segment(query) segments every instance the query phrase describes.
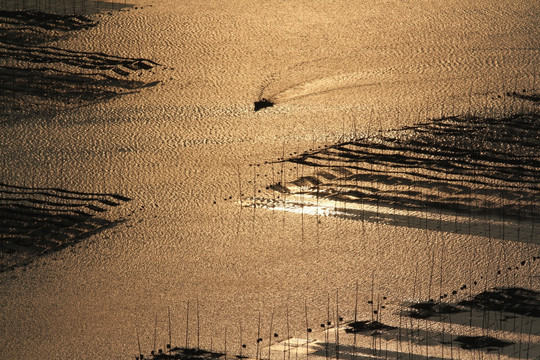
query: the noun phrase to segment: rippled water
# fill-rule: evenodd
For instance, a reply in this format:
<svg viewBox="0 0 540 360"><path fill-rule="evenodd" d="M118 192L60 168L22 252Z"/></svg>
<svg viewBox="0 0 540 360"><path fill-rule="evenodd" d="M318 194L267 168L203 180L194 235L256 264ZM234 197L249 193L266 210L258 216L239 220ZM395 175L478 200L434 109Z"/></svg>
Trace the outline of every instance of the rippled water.
<svg viewBox="0 0 540 360"><path fill-rule="evenodd" d="M474 235L399 227L388 224L241 206L239 200L262 190L274 172L262 163L362 134L409 125L435 117L468 113L496 115L537 107L534 103L504 96L507 91L539 91L539 6L537 1L331 1L265 1L260 3L233 1L168 1L137 1L138 9L94 15L99 25L55 40L52 46L79 51L101 52L118 56L150 59L161 65L140 75L142 81L162 83L137 92L79 106L30 107L4 113L0 123L1 183L21 186L65 189L78 192L123 194L133 200L116 208L111 216L127 221L97 233L77 245L42 257L30 265L0 274L0 352L2 358L130 358L138 353L136 335L139 331L144 353L153 349L154 323L157 314L158 345L163 348L167 341L167 307L172 310L173 344L185 344L187 300L189 304L189 344L196 344L196 301L200 302L200 344L222 350L225 328L232 348L238 345L240 323L247 353L254 355L259 310L266 330L274 311L273 327L283 335L287 305L290 310L292 333L303 335L305 300L312 324L326 318L328 296L339 292L344 314L351 319L357 280L361 290L361 313L367 316L372 278L377 294L388 297L390 309L397 310L402 299L425 299L481 279L538 254L538 244ZM538 263L493 277L491 285L515 285L539 290ZM252 103L263 96L275 102L274 106L254 113ZM290 167L291 180L299 169Z"/></svg>

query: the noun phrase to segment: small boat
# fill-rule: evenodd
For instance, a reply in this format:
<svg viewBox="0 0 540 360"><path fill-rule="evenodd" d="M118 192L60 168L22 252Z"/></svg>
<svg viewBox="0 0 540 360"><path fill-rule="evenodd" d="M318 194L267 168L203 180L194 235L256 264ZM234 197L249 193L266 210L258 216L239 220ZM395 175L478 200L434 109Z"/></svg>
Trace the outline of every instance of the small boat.
<svg viewBox="0 0 540 360"><path fill-rule="evenodd" d="M264 108L271 107L274 105L274 102L265 98L261 98L260 100L254 102L254 111L258 111Z"/></svg>

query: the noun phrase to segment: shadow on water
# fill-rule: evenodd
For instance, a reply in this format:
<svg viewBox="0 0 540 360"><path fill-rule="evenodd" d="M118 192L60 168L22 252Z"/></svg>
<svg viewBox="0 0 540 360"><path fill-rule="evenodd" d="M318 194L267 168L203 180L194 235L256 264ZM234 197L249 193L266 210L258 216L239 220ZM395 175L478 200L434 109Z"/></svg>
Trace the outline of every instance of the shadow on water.
<svg viewBox="0 0 540 360"><path fill-rule="evenodd" d="M314 340L310 345L309 355L319 358L353 359L446 359L466 357L470 358L472 352L476 353L502 355L519 358L530 358L538 355L539 345L526 336L529 329L528 322L516 331L525 335L518 344L493 331L487 332L483 329L465 328L457 320L442 327L428 321L403 317L399 326L393 326L375 321L363 321L343 323L339 328L339 338L344 342L322 341ZM275 350L279 349L285 352L294 351L286 344L291 340L284 340ZM335 336L336 328L326 330L325 339ZM322 334L313 334L315 339Z"/></svg>
<svg viewBox="0 0 540 360"><path fill-rule="evenodd" d="M253 199L257 206L300 212L330 215L365 221L380 221L393 225L478 235L508 240L539 243L537 222L540 217L538 205L540 198L540 160L538 153L540 142L537 135L540 130L540 116L534 112L497 119L469 116L445 118L348 142L339 143L323 149L304 153L278 162L302 168L302 174L309 173L291 181L268 184L267 189L281 196L276 201L262 198Z"/></svg>
<svg viewBox="0 0 540 360"><path fill-rule="evenodd" d="M128 93L138 91L143 88L158 85L160 81L144 81L134 76L149 72L160 64L148 59L116 56L100 52L82 51L73 51L46 45L65 36L72 36L78 32L97 26L97 20L83 15L63 15L24 10L1 10L0 15L0 53L2 57L0 64L0 83L2 107L6 110L15 110L32 107L82 105Z"/></svg>
<svg viewBox="0 0 540 360"><path fill-rule="evenodd" d="M525 100L538 104L540 104L540 94L538 93L530 93L532 92L527 93L524 89L522 93L520 93L515 91L511 93L509 92L508 91L507 96L512 96L520 99Z"/></svg>
<svg viewBox="0 0 540 360"><path fill-rule="evenodd" d="M34 188L0 184L0 272L21 265L27 264L37 257L66 247L78 243L89 236L107 228L113 227L123 221L115 215L109 215L112 209L131 200L126 197L115 194L89 193L72 191L56 188Z"/></svg>
<svg viewBox="0 0 540 360"><path fill-rule="evenodd" d="M3 0L0 3L0 9L8 11L16 11L49 14L63 16L85 16L114 11L129 10L138 8L124 0L82 0L42 1L8 0Z"/></svg>
<svg viewBox="0 0 540 360"><path fill-rule="evenodd" d="M288 331L286 337L270 330L270 336L243 343L241 333L239 342L230 339L234 345L223 352L218 352L186 347L172 347L170 343L163 349L158 350L154 339L154 349L149 356L144 355L140 345L138 358L199 360L245 358L266 359L330 359L440 359L511 358L537 358L540 354L540 318L537 310L540 299L540 293L531 289L495 287L473 295L469 294L467 300L457 300L453 303L429 301L394 304L387 308L392 303L377 303L377 311L371 311L371 321L356 315L354 321L336 317L337 323L324 319L319 331L309 327L304 329L307 338L291 336ZM227 342L227 336L225 331L225 339L216 340ZM169 318L169 333L172 326ZM234 354L240 348L240 355ZM386 313L383 320L383 308Z"/></svg>
<svg viewBox="0 0 540 360"><path fill-rule="evenodd" d="M469 299L459 302L460 306L483 310L504 312L516 315L528 316L540 318L540 292L528 289L513 287L510 288L496 288L484 291Z"/></svg>
<svg viewBox="0 0 540 360"><path fill-rule="evenodd" d="M470 358L481 354L485 355L506 356L513 358L533 358L539 354L540 346L528 336L529 323L526 323L517 331L523 335L518 343L508 339L495 331L487 332L483 329L465 329L456 321L448 326L441 328L427 321L409 318L403 318L400 322L400 326L393 326L373 321L342 322L337 330L343 342L328 341L329 337L337 336L335 327L328 328L321 333L313 333L310 341L293 337L270 344L268 356L262 353L262 349L257 351L257 359L281 358L285 359L294 357L304 359L310 357L320 359L324 358L347 359L445 359ZM192 360L245 358L246 356L213 352L198 349L172 348L174 349L153 351L150 355L137 357L137 359L147 358L152 359L177 359ZM322 337L326 340L316 340Z"/></svg>
<svg viewBox="0 0 540 360"><path fill-rule="evenodd" d="M459 301L455 304L438 301L430 300L422 302L413 302L402 304L406 307L401 313L405 316L417 319L429 319L442 321L441 315L450 315L476 311L479 312L499 312L502 325L502 319L513 319L517 316L521 316L540 319L540 293L534 290L515 287L497 287L483 291L473 296L471 295L466 299ZM497 324L493 324L493 328L497 328Z"/></svg>
<svg viewBox="0 0 540 360"><path fill-rule="evenodd" d="M461 358L460 353L470 359L471 352L519 358L536 358L539 354L540 348L536 336L540 322L537 316L528 312L516 321L516 317L509 316L501 318L498 307L484 308L480 311L476 308L483 298L489 298L492 302L505 296L507 305L514 303L513 308L525 304L538 303L538 293L532 290L511 288L495 288L471 298L474 305L469 306L461 302L455 305L430 302L404 304L410 309L401 312L399 322L391 325L374 320L365 320L346 322L339 326L340 335L336 339L342 338L344 343L323 341L310 345L313 350L310 354L320 357L350 359L367 357L372 358L418 359L431 358L438 359ZM411 317L412 308L433 310L429 317ZM325 331L336 332L335 327ZM325 340L330 337L329 333L325 333ZM369 347L365 346L366 342L371 343ZM358 345L351 345L351 340ZM439 312L434 309L443 310ZM352 334L355 338L351 339Z"/></svg>

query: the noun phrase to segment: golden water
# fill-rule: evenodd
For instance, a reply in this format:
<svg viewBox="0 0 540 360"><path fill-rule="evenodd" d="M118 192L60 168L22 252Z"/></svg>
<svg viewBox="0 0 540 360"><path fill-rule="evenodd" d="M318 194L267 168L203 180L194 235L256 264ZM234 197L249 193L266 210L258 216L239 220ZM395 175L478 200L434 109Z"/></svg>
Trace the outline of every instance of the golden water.
<svg viewBox="0 0 540 360"><path fill-rule="evenodd" d="M518 103L502 96L507 91L538 88L540 7L537 1L260 1L136 1L142 9L100 15L98 26L55 41L55 47L151 59L163 65L143 75L150 81L161 80L161 84L135 93L83 106L53 111L23 111L0 124L1 182L26 186L59 187L76 191L119 193L135 199L114 211L127 222L94 235L74 247L40 258L29 266L0 274L0 358L131 358L137 354L137 330L145 353L153 349L154 321L158 316L158 346L163 348L167 341L167 307L172 310L173 344L184 345L186 302L190 301L189 345L196 345L196 301L200 302L200 345L223 350L224 332L227 327L230 352L238 351L240 322L248 354L255 355L258 312L262 311L265 336L274 311L274 330L284 335L286 307L290 308L292 330L297 337L304 334L304 300L314 327L326 318L328 292L333 299L338 289L345 317L351 319L356 281L361 285L361 315L369 318L372 275L376 294L387 296L394 312L402 300L414 297L427 300L431 272L433 294L444 293L537 254L539 245L478 236L409 228L324 216L240 207L238 194L245 191L247 197L268 181L269 167L250 166L334 142L355 133L366 134L379 129L397 128L443 114L484 113L486 108L497 113L534 105ZM537 265L499 277L493 284L540 288ZM262 96L276 100L276 106L254 113L252 103ZM444 243L445 253L441 264L440 249Z"/></svg>

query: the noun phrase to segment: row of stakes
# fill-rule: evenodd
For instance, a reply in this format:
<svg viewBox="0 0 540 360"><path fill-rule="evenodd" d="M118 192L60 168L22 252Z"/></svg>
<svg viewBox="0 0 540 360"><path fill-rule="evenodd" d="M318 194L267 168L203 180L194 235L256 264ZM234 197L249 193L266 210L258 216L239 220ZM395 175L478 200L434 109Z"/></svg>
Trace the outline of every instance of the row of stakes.
<svg viewBox="0 0 540 360"><path fill-rule="evenodd" d="M151 351L151 356L169 356L174 359L173 351L180 351L194 355L210 355L227 357L227 333L225 329L225 349L224 353L202 350L199 346L199 340L196 348L189 348L188 335L189 327L186 326L186 344L184 348L172 348L170 337L171 328L170 321L170 310L169 313L169 342L166 346L167 355L162 349L155 350L155 339L154 342L154 350ZM374 284L372 282L372 299L367 301L367 305L371 305L371 323L379 323L380 319L382 322L382 310L386 308L385 302L387 301L386 295L376 301L374 300L373 289ZM540 260L540 256L533 256L530 261L524 260L520 262L518 266L508 267L504 269L509 272L525 266L527 262L531 263ZM450 293L439 296L441 300L451 295L456 295L460 292L472 288L464 284L457 290L452 290ZM262 354L262 350L259 349L264 340L260 335L256 340L256 359L261 359ZM332 321L328 320L320 324L320 329L327 330L332 326ZM139 349L139 355L135 358L139 360L145 359L142 353L138 331L137 332L137 338ZM242 349L247 349L247 343L242 343L240 347L240 355L234 355L238 358L246 358L242 353ZM313 332L312 327L306 327L307 340L306 347L309 347L309 334ZM269 338L269 346L273 345L271 340L279 338L279 333L275 332ZM337 328L344 321L343 317L337 316ZM497 270L496 274L500 276L504 270ZM472 285L478 285L478 281L475 280ZM429 299L429 302L434 303L434 299ZM188 303L188 313L189 311L189 301ZM186 321L189 322L189 317Z"/></svg>

